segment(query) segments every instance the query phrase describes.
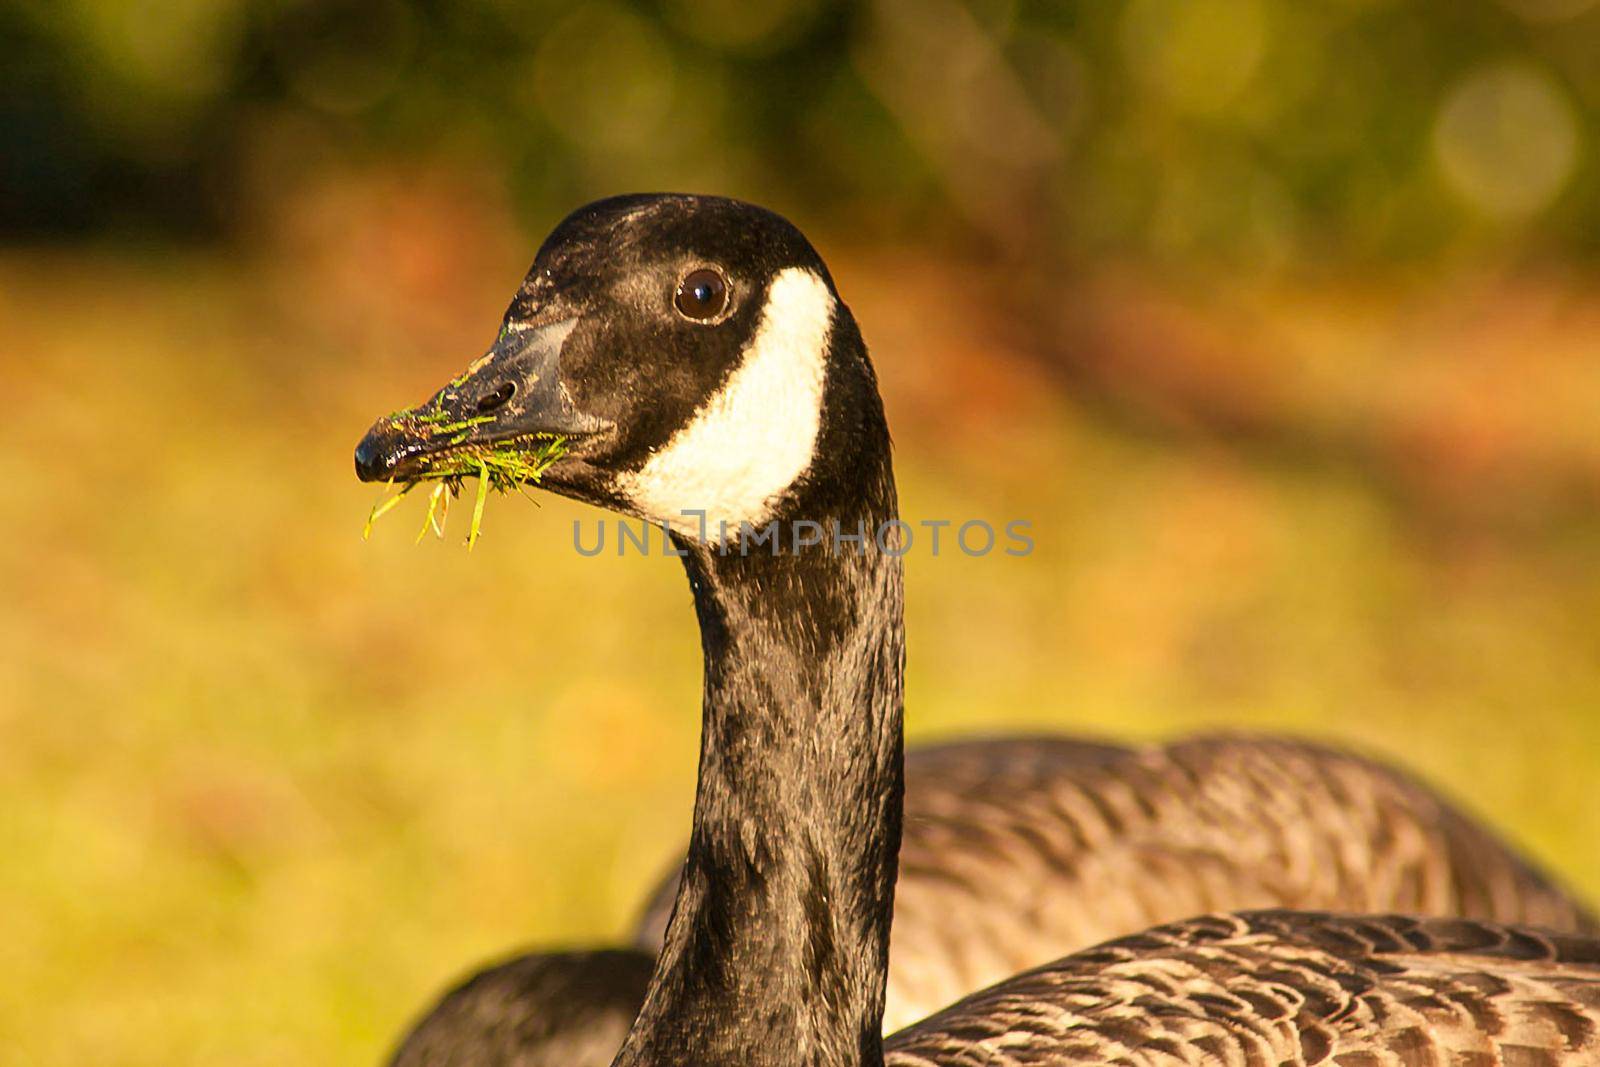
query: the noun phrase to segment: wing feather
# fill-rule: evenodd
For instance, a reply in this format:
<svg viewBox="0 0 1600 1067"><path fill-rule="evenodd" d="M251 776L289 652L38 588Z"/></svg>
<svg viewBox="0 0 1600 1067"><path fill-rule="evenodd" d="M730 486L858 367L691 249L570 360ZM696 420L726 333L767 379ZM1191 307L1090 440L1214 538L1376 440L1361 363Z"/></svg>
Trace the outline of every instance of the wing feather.
<svg viewBox="0 0 1600 1067"><path fill-rule="evenodd" d="M1037 1067L1060 1064L1212 1064L1242 1067L1546 1067L1600 1064L1600 941L1473 920L1265 911L1206 916L1167 925L1091 948L985 989L887 1039L886 1062L891 1067Z"/></svg>

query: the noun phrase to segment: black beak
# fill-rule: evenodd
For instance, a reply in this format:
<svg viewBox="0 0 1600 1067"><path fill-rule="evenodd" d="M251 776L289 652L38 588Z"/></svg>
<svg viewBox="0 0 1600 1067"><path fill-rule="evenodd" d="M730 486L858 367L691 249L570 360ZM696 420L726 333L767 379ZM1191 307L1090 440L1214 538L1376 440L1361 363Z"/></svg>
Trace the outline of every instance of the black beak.
<svg viewBox="0 0 1600 1067"><path fill-rule="evenodd" d="M378 420L355 449L356 472L362 481L386 481L425 469L430 458L530 435L584 436L606 429L610 423L577 410L560 379L561 350L578 320L571 318L541 326L506 330L488 353L421 406Z"/></svg>

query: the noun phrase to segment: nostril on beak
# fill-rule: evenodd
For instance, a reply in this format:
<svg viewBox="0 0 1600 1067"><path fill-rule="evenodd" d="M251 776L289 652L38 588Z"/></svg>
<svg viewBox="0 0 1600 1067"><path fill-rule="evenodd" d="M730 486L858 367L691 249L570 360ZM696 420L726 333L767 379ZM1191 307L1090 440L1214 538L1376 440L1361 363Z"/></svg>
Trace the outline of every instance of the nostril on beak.
<svg viewBox="0 0 1600 1067"><path fill-rule="evenodd" d="M490 413L502 407L512 399L516 392L516 386L514 382L506 382L491 393L480 399L476 405L476 411L480 414Z"/></svg>

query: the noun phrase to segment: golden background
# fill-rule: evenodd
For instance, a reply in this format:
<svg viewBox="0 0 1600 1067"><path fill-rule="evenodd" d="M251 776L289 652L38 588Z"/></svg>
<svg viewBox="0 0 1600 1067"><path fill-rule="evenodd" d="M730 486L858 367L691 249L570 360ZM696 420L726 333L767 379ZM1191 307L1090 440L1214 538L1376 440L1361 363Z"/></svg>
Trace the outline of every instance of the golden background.
<svg viewBox="0 0 1600 1067"><path fill-rule="evenodd" d="M861 323L883 378L907 519L1031 520L1031 557L908 556L911 738L980 730L1070 730L1140 740L1217 727L1290 731L1358 746L1420 772L1590 895L1600 899L1600 139L1600 7L1590 1L1234 0L521 3L11 2L0 5L0 384L0 974L0 1059L16 1065L374 1063L423 1001L470 964L520 945L616 940L686 834L697 741L700 655L683 576L670 559L577 556L571 523L601 516L557 499L493 498L471 555L460 510L446 542L411 543L422 509L412 500L359 537L375 490L355 483L349 453L374 417L425 396L484 349L540 238L566 210L606 193L668 187L746 196L785 212L815 239Z"/></svg>

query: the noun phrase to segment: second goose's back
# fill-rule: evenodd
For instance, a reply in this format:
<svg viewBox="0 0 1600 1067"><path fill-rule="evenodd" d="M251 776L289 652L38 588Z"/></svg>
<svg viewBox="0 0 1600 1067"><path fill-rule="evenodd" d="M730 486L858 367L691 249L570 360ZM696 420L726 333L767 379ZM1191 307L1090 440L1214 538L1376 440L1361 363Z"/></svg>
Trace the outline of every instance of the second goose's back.
<svg viewBox="0 0 1600 1067"><path fill-rule="evenodd" d="M1209 734L1142 749L1044 735L970 738L907 750L906 796L885 1019L890 1033L984 986L1082 947L1206 912L1282 908L1465 917L1591 933L1600 927L1585 907L1506 841L1426 785L1387 764L1333 748L1288 738ZM634 943L652 953L659 947L678 885L673 875L652 893Z"/></svg>

